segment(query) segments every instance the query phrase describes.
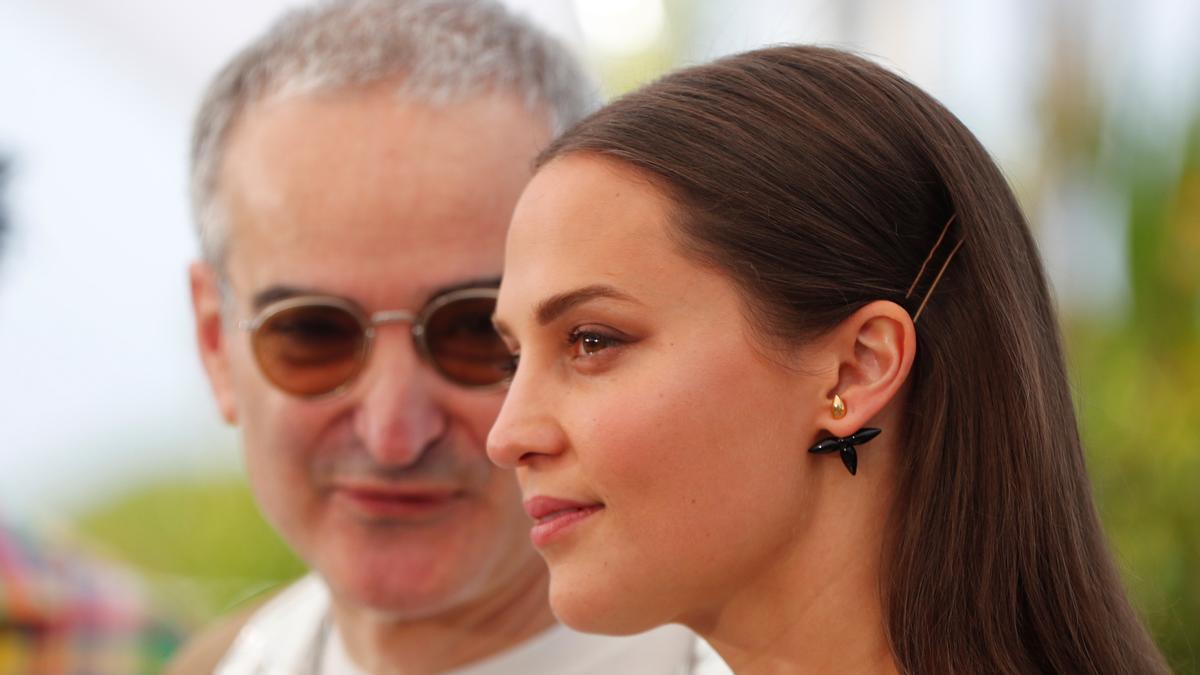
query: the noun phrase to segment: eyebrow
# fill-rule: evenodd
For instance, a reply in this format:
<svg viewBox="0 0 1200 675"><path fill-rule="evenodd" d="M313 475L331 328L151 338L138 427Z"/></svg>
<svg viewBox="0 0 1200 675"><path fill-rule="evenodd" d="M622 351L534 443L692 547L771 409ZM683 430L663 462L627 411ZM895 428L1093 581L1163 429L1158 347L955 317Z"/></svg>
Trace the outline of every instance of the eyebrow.
<svg viewBox="0 0 1200 675"><path fill-rule="evenodd" d="M636 298L609 285L597 284L554 295L540 302L535 311L535 317L540 325L547 325L574 307L599 299L610 299L637 304L642 304Z"/></svg>
<svg viewBox="0 0 1200 675"><path fill-rule="evenodd" d="M282 285L272 285L254 294L251 302L255 312L275 302L285 299L306 295L336 295L328 292L310 288ZM422 304L427 303L434 298L452 292L468 288L495 288L499 286L501 279L497 275L470 279L434 288L426 294Z"/></svg>
<svg viewBox="0 0 1200 675"><path fill-rule="evenodd" d="M273 285L256 293L252 299L252 306L255 311L261 310L268 305L283 299L305 295L316 295L321 294L319 291L297 287L282 285Z"/></svg>

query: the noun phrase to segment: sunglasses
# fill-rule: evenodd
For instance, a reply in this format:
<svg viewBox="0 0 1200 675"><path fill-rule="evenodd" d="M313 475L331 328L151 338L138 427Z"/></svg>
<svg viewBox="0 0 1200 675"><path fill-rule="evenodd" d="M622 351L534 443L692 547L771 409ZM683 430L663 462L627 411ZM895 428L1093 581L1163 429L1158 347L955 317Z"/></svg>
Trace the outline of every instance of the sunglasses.
<svg viewBox="0 0 1200 675"><path fill-rule="evenodd" d="M239 322L240 328L250 333L253 354L263 375L280 390L299 397L312 398L335 395L349 387L366 366L377 327L392 323L409 323L418 354L448 381L466 388L490 388L504 385L511 371L511 356L490 322L498 291L493 287L457 289L432 298L418 313L402 310L379 311L369 315L352 301L333 296L307 295L283 299L266 306L252 319Z"/></svg>

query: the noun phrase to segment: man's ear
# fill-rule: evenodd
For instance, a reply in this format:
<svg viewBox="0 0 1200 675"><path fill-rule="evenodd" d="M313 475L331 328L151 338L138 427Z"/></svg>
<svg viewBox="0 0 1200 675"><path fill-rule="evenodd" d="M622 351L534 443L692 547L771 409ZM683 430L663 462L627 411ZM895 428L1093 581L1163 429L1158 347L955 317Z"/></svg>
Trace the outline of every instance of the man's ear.
<svg viewBox="0 0 1200 675"><path fill-rule="evenodd" d="M891 301L875 301L861 308L831 331L822 342L827 355L836 366L836 376L831 372L831 385L825 393L826 399L817 412L816 426L840 437L848 436L867 426L898 395L909 374L916 354L916 339L915 326L906 310ZM845 417L834 419L832 402L836 393L846 405Z"/></svg>
<svg viewBox="0 0 1200 675"><path fill-rule="evenodd" d="M230 424L237 424L236 405L228 347L222 319L222 299L216 272L206 262L193 262L189 268L189 277L197 343L201 360L206 371L220 414Z"/></svg>

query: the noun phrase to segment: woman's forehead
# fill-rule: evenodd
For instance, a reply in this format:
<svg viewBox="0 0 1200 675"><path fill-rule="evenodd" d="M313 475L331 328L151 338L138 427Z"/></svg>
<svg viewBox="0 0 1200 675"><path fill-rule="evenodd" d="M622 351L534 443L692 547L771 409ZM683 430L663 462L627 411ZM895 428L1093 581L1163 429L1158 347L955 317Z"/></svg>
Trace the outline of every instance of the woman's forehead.
<svg viewBox="0 0 1200 675"><path fill-rule="evenodd" d="M672 202L638 171L618 162L588 155L560 157L545 166L530 184L517 207L509 235L504 279L496 314L503 324L530 318L538 305L553 297L569 295L582 289L606 287L660 313L704 304L733 293L732 284L724 275L684 254L670 233Z"/></svg>
<svg viewBox="0 0 1200 675"><path fill-rule="evenodd" d="M586 259L615 266L623 262L643 262L671 243L666 229L671 206L669 199L634 170L614 161L588 155L558 158L538 172L517 204L508 238L508 258L515 273L521 271L516 259L536 257L541 260L554 255L581 261Z"/></svg>

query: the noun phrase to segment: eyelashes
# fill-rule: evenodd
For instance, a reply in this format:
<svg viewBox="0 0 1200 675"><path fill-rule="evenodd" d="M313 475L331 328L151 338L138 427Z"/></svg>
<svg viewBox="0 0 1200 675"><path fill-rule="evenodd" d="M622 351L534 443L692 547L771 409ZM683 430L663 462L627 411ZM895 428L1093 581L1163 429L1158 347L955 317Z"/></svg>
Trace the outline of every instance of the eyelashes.
<svg viewBox="0 0 1200 675"><path fill-rule="evenodd" d="M609 332L592 328L580 327L571 330L567 336L567 344L570 349L571 356L576 359L589 359L597 357L607 350L622 346L628 343L627 339Z"/></svg>
<svg viewBox="0 0 1200 675"><path fill-rule="evenodd" d="M557 358L565 357L575 367L588 372L594 372L607 366L608 361L615 356L619 348L629 345L636 340L614 330L600 327L580 326L568 331L563 342L564 350ZM521 356L520 352L514 352L501 367L509 379L514 376L520 364Z"/></svg>
<svg viewBox="0 0 1200 675"><path fill-rule="evenodd" d="M507 379L511 380L517 370L519 364L520 354L518 353L510 354L509 358L498 366L498 367L505 375Z"/></svg>

